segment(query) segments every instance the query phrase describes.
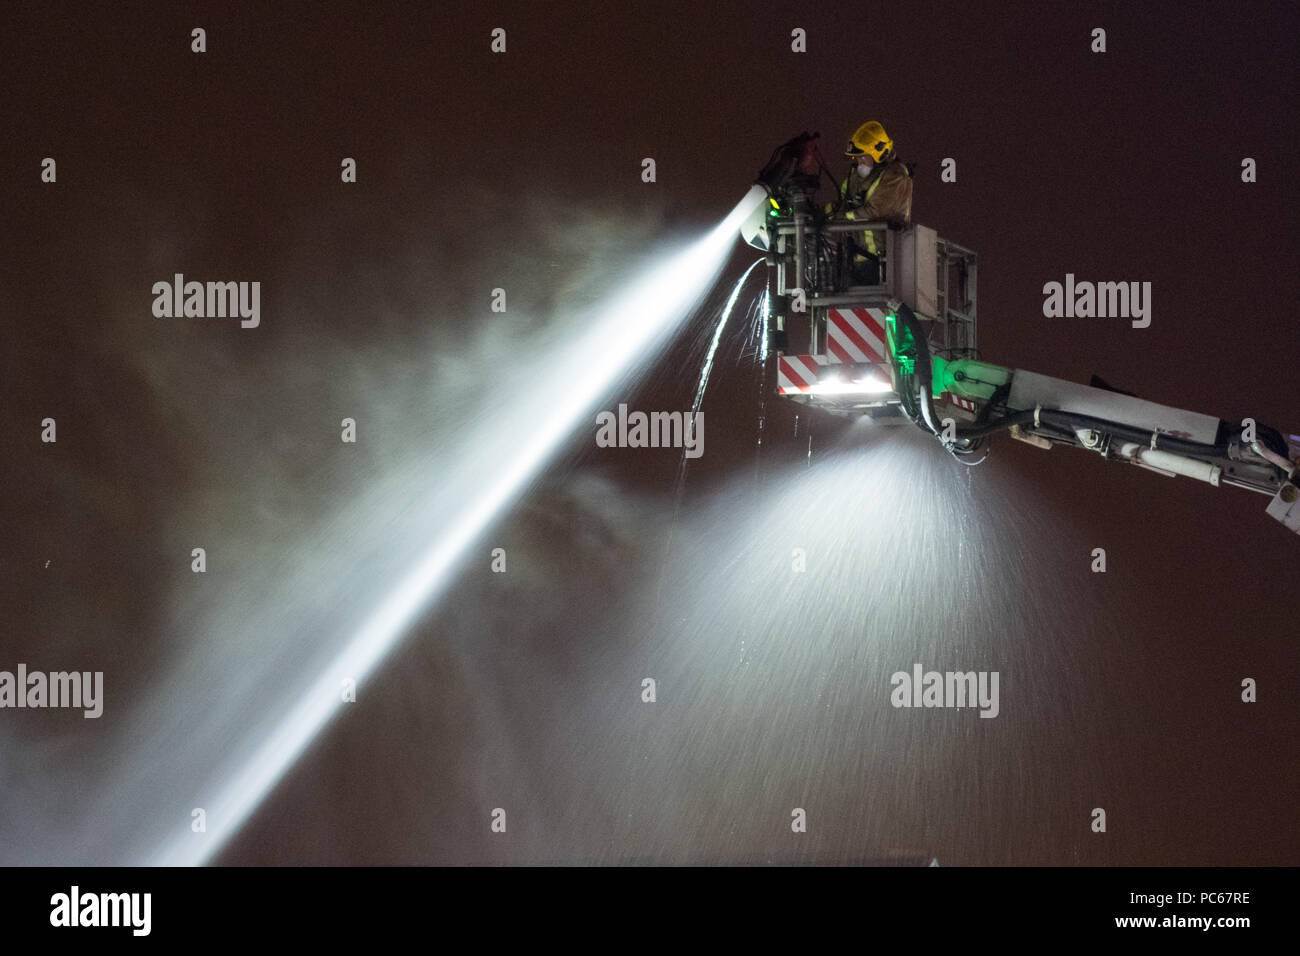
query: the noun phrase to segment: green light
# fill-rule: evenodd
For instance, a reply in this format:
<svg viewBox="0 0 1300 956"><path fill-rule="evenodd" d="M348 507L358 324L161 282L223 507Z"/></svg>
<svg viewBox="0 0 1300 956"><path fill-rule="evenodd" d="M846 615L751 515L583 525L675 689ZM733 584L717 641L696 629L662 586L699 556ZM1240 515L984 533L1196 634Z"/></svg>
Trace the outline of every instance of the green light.
<svg viewBox="0 0 1300 956"><path fill-rule="evenodd" d="M896 315L891 313L886 316L887 328L887 341L890 355L900 374L905 375L915 374L915 345L910 331L905 326L900 334Z"/></svg>

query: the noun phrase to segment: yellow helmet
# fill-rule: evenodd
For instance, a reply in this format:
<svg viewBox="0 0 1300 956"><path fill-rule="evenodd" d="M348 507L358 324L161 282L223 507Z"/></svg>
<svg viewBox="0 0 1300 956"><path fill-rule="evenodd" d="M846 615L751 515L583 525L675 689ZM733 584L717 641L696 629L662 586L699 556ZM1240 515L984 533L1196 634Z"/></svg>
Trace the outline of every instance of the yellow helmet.
<svg viewBox="0 0 1300 956"><path fill-rule="evenodd" d="M868 155L877 163L893 150L893 142L879 122L870 121L860 126L853 134L845 151L846 156L854 157Z"/></svg>

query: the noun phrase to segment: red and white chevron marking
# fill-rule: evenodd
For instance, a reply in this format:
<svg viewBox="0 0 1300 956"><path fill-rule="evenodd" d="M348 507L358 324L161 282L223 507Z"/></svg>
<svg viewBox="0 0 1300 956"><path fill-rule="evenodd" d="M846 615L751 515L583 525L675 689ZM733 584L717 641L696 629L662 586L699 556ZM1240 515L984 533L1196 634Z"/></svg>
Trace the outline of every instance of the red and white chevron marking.
<svg viewBox="0 0 1300 956"><path fill-rule="evenodd" d="M827 345L830 361L845 364L865 363L887 364L887 342L885 330L886 314L880 309L860 307L829 309L827 328Z"/></svg>
<svg viewBox="0 0 1300 956"><path fill-rule="evenodd" d="M972 412L978 411L978 405L975 401L956 396L950 393L946 393L948 400L953 404L959 407Z"/></svg>
<svg viewBox="0 0 1300 956"><path fill-rule="evenodd" d="M807 393L811 387L817 383L820 368L832 363L828 356L805 355L781 355L778 359L778 394Z"/></svg>

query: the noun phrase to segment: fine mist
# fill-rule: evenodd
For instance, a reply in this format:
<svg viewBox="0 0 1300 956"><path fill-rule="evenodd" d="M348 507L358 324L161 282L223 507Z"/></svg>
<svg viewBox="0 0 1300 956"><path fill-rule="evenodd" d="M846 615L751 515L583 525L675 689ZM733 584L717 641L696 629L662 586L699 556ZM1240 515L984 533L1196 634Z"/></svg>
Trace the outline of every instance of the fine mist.
<svg viewBox="0 0 1300 956"><path fill-rule="evenodd" d="M224 862L399 863L717 863L914 861L977 862L1035 858L1100 863L1059 810L1099 772L1086 743L1097 698L1081 679L1099 664L1079 633L1116 631L1120 621L1088 609L1088 591L1065 557L1030 556L1047 533L1075 544L1079 532L1006 494L976 495L966 471L917 430L860 425L845 431L813 460L774 465L757 484L744 475L680 508L667 494L648 499L586 469L540 489L493 534L511 556L508 574L494 574L480 561L380 674L363 723L341 721L317 754L309 755L223 857ZM995 721L969 711L906 711L889 706L889 676L915 662L940 670L995 669L1003 674L1003 711ZM798 806L818 822L806 835L791 834L788 816ZM507 834L491 835L483 821L498 806L510 814ZM1009 815L1038 817L1038 827L1008 827ZM645 679L655 680L656 702L643 700ZM321 794L322 774L338 782L332 796ZM1052 689L1073 680L1083 686L1067 696ZM1081 754L1057 746L1062 740L1080 740ZM792 568L797 548L807 570Z"/></svg>
<svg viewBox="0 0 1300 956"><path fill-rule="evenodd" d="M0 835L4 863L137 863L158 832L189 832L191 789L212 768L236 762L264 721L301 690L301 676L332 657L347 629L438 534L469 489L448 483L448 474L480 471L525 434L498 436L499 449L469 451L474 437L519 408L500 408L501 396L520 395L543 358L579 333L584 310L643 268L655 229L654 218L534 200L505 250L489 237L449 243L433 215L380 222L340 206L296 222L284 235L274 274L262 275L264 321L255 334L215 319L158 319L150 315L145 276L221 274L222 254L159 217L144 230L140 247L103 249L110 320L99 328L67 332L99 380L93 393L69 390L60 446L16 483L16 498L57 496L60 507L91 519L50 537L84 541L82 552L53 554L62 587L11 595L21 627L13 653L33 667L104 669L107 705L101 720L17 721L1 752L8 779ZM461 199L489 218L518 219L523 207L486 190ZM356 444L339 441L345 417L356 421ZM206 551L206 572L191 572L191 548ZM490 309L496 288L507 289L505 312ZM103 393L129 396L110 411L97 397ZM358 257L346 250L354 244L387 253ZM118 437L125 428L137 437L128 453Z"/></svg>

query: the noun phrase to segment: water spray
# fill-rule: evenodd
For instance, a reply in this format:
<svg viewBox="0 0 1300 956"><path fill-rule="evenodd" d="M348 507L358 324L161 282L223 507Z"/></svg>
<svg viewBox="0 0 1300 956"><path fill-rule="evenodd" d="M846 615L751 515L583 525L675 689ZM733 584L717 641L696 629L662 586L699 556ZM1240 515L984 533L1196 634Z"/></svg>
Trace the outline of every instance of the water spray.
<svg viewBox="0 0 1300 956"><path fill-rule="evenodd" d="M632 284L593 309L582 326L590 331L557 354L547 355L533 375L523 377L527 393L514 396L513 407L521 410L518 421L497 422L492 435L452 460L429 493L459 501L452 520L403 578L378 602L335 659L313 676L293 707L279 716L251 751L202 802L207 814L207 839L196 844L187 828L163 840L149 855L147 862L163 865L194 865L209 861L240 828L339 709L338 687L343 680L361 681L381 663L453 580L453 571L468 550L540 472L600 400L655 353L656 347L672 334L714 282L732 248L740 224L767 195L756 185L722 222L707 235L648 270ZM507 456L499 457L502 433L517 442ZM539 427L533 409L546 407L549 413Z"/></svg>
<svg viewBox="0 0 1300 956"><path fill-rule="evenodd" d="M760 258L754 261L736 282L728 298L721 309L701 370L691 409L691 428L700 410L723 332L729 321L736 302L745 284L755 267L764 260ZM676 491L679 500L684 487L688 463L685 453L683 453L677 476Z"/></svg>

